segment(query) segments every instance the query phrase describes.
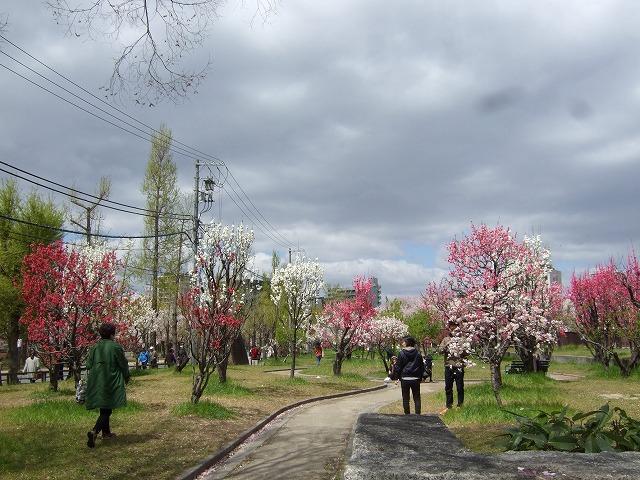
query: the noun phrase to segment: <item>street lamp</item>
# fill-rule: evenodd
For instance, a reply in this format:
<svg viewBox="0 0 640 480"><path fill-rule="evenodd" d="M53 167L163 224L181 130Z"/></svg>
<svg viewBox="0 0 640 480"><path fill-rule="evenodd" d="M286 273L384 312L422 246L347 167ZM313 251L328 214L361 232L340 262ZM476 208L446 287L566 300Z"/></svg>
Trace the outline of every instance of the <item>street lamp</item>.
<svg viewBox="0 0 640 480"><path fill-rule="evenodd" d="M195 161L195 173L194 218L193 240L194 244L194 262L198 252L199 223L200 224L199 218L200 214L209 210L213 201L213 190L216 185L220 185L216 180L211 177L208 177L203 180L204 191L200 190L200 166L213 167L219 167L224 166L224 162L201 162ZM200 212L199 207L200 202L205 204L205 208Z"/></svg>

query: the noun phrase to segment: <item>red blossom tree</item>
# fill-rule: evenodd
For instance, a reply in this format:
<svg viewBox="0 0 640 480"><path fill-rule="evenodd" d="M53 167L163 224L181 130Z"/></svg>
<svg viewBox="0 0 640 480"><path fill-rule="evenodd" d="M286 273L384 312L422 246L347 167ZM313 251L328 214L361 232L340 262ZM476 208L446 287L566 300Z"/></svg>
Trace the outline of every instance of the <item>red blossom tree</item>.
<svg viewBox="0 0 640 480"><path fill-rule="evenodd" d="M245 304L244 293L249 283L246 276L249 264L252 259L253 231L245 231L242 225L235 228L212 222L205 230L205 234L196 258L196 266L193 278L193 288L181 298L181 309L186 321L189 334L189 347L194 366L191 401L197 404L209 381L211 374L218 369L218 382L225 383L228 360L232 346L239 334L244 320L243 309Z"/></svg>
<svg viewBox="0 0 640 480"><path fill-rule="evenodd" d="M328 304L314 327L314 334L324 345L332 347L336 353L333 368L334 375L340 375L342 364L348 350L365 342L367 333L371 327L371 322L377 313L372 304L371 290L372 278L365 279L357 276L353 282L355 297Z"/></svg>
<svg viewBox="0 0 640 480"><path fill-rule="evenodd" d="M40 245L32 248L32 253L24 258L22 270L23 280L22 297L26 308L21 320L27 327L30 342L36 345L38 353L51 374L51 389L57 390L58 373L63 363L67 363L77 382L80 378L81 368L91 345L100 339L97 334L98 326L104 321L114 321L119 302L121 284L116 277L118 262L114 253L91 247L82 248L66 247L60 241L49 245Z"/></svg>
<svg viewBox="0 0 640 480"><path fill-rule="evenodd" d="M241 306L231 306L227 302L223 304L206 302L201 302L201 292L199 287L194 287L182 297L180 304L190 332L190 342L191 354L195 361L195 372L191 399L191 403L197 403L204 391L214 370L228 359L235 338L239 335L242 325L242 318L238 315Z"/></svg>

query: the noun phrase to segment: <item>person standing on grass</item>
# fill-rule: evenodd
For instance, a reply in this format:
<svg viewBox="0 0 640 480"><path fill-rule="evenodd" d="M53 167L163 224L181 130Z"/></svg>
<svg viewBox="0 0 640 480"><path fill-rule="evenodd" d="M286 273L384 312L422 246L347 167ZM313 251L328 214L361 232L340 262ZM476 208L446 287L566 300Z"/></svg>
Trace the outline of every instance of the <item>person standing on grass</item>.
<svg viewBox="0 0 640 480"><path fill-rule="evenodd" d="M100 414L92 430L88 431L87 435L88 439L87 446L91 448L95 447L95 441L101 431L103 439L116 436L110 429L110 417L113 409L126 406L126 395L125 384L129 382L130 374L128 364L122 345L114 341L116 329L114 323L103 323L98 330L102 340L93 346L89 351L86 363L88 373L85 403L87 410L100 409Z"/></svg>
<svg viewBox="0 0 640 480"><path fill-rule="evenodd" d="M185 348L183 343L180 343L178 353L176 359L177 363L177 367L176 370L180 373L183 369L188 363L190 359L188 354Z"/></svg>
<svg viewBox="0 0 640 480"><path fill-rule="evenodd" d="M169 349L165 357L165 364L167 367L171 367L175 365L176 363L176 357L173 348L169 348Z"/></svg>
<svg viewBox="0 0 640 480"><path fill-rule="evenodd" d="M448 333L443 339L438 348L438 352L444 354L444 361L445 371L444 375L445 381L445 388L446 406L440 413L441 416L449 409L453 407L453 384L456 383L457 397L457 408L461 407L464 401L464 353L460 351L456 348L457 342L454 341L455 333L458 328L458 324L454 321L448 321Z"/></svg>
<svg viewBox="0 0 640 480"><path fill-rule="evenodd" d="M407 336L402 339L402 351L398 354L396 364L390 376L392 380L400 380L404 413L410 415L410 395L413 397L416 414L421 415L421 402L420 389L424 367L424 362L421 354L415 347L415 340L412 336Z"/></svg>
<svg viewBox="0 0 640 480"><path fill-rule="evenodd" d="M323 349L320 342L316 341L314 344L314 353L316 360L315 366L319 366L321 361L321 360L323 356Z"/></svg>
<svg viewBox="0 0 640 480"><path fill-rule="evenodd" d="M37 378L37 373L40 367L39 359L35 356L35 352L32 352L30 357L27 358L22 372L27 374L31 383L35 383Z"/></svg>
<svg viewBox="0 0 640 480"><path fill-rule="evenodd" d="M141 351L138 356L137 363L142 369L146 369L150 358L150 354L148 350L146 350L146 348L142 350Z"/></svg>
<svg viewBox="0 0 640 480"><path fill-rule="evenodd" d="M259 365L259 363L261 356L261 351L259 347L255 345L254 344L250 350L251 364L252 365Z"/></svg>

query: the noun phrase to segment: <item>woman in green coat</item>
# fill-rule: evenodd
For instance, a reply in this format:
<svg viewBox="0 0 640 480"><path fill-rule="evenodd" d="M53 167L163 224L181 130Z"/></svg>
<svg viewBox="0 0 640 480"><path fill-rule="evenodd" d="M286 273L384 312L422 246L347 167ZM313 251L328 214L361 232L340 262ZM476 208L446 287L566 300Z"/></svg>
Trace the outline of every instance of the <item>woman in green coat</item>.
<svg viewBox="0 0 640 480"><path fill-rule="evenodd" d="M102 340L91 348L86 359L86 365L88 372L87 386L85 404L88 410L99 408L100 414L94 428L87 433L88 438L87 445L91 448L95 447L95 440L101 431L104 439L114 436L110 429L109 419L113 409L126 405L125 383L128 383L130 376L128 364L122 345L114 341L116 328L113 323L103 323L98 330Z"/></svg>

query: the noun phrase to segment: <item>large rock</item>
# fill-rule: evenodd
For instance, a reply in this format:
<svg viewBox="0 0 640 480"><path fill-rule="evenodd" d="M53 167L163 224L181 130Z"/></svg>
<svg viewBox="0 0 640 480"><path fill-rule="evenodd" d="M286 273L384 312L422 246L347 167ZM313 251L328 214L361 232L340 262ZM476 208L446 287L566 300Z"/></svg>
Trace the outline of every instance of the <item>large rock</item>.
<svg viewBox="0 0 640 480"><path fill-rule="evenodd" d="M469 479L517 479L536 478L572 480L602 479L635 480L640 478L640 452L587 454L551 452L509 452L498 454L477 454L465 449L461 442L451 433L437 415L388 415L365 413L358 417L344 476L344 480L387 479L391 480L430 479L454 480Z"/></svg>

